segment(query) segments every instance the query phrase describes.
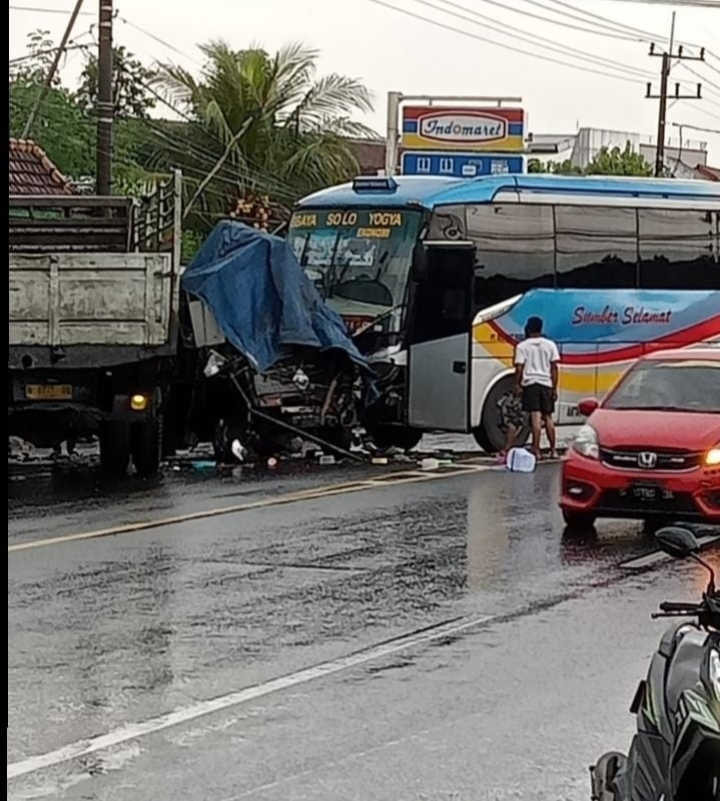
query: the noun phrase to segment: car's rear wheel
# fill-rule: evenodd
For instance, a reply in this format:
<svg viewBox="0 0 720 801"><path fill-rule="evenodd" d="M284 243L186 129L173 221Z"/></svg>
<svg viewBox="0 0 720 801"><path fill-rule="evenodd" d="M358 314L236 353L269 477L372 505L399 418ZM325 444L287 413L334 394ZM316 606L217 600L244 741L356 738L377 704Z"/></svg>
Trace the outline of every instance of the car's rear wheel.
<svg viewBox="0 0 720 801"><path fill-rule="evenodd" d="M567 510L563 510L562 515L568 531L580 533L593 530L597 517L592 513Z"/></svg>

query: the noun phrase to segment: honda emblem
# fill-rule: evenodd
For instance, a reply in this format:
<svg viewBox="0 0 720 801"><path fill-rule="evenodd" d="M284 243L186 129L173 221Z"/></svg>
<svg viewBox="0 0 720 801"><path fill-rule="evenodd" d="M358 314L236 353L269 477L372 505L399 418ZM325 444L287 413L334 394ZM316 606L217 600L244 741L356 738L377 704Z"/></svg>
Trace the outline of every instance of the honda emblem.
<svg viewBox="0 0 720 801"><path fill-rule="evenodd" d="M652 452L640 452L637 458L638 466L644 469L652 469L656 467L657 462L658 458L656 453Z"/></svg>

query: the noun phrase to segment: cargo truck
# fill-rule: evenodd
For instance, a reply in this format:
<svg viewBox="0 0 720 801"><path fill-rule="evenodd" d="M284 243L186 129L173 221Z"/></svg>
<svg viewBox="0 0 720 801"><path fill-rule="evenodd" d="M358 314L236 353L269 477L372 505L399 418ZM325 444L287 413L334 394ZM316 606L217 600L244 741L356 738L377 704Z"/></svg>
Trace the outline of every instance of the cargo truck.
<svg viewBox="0 0 720 801"><path fill-rule="evenodd" d="M177 352L181 225L181 175L176 172L171 180L158 184L146 198L78 196L9 196L9 314L8 403L9 433L40 447L56 447L64 441L96 434L99 440L101 466L105 472L118 475L126 473L131 462L139 474L154 474L159 468L163 443L163 410Z"/></svg>

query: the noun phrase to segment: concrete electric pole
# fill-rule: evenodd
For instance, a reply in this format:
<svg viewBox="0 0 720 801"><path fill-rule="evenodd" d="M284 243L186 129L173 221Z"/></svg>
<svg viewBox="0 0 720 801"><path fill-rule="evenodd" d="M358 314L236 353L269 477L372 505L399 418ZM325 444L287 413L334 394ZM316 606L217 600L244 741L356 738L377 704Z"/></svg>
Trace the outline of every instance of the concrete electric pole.
<svg viewBox="0 0 720 801"><path fill-rule="evenodd" d="M112 188L112 146L114 109L113 94L113 0L99 0L98 82L97 117L96 189L96 194L102 196L110 195Z"/></svg>
<svg viewBox="0 0 720 801"><path fill-rule="evenodd" d="M653 96L651 83L647 84L646 99L659 99L659 109L655 172L656 177L662 177L666 171L664 163L668 100L697 100L702 99L701 84L697 84L696 94L680 94L680 84L676 82L673 95L669 93L669 82L673 60L704 61L704 49L701 49L699 56L686 56L681 45L673 55L673 44L671 39L669 51L660 53L655 51L653 44L650 49L650 56L661 57L660 93Z"/></svg>

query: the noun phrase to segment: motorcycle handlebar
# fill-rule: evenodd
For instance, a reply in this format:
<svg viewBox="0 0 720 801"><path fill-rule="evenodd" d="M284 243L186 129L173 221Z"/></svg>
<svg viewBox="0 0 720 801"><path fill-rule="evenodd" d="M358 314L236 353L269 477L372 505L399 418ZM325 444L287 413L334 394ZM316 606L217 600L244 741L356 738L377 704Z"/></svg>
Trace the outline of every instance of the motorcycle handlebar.
<svg viewBox="0 0 720 801"><path fill-rule="evenodd" d="M673 602L664 602L659 605L660 611L652 615L654 619L666 617L671 618L693 617L697 618L697 622L701 627L720 631L720 610L717 595L710 596L706 595L701 603Z"/></svg>
<svg viewBox="0 0 720 801"><path fill-rule="evenodd" d="M695 614L702 610L703 606L694 603L676 602L662 602L659 607L662 612L679 613L686 612L690 614Z"/></svg>

